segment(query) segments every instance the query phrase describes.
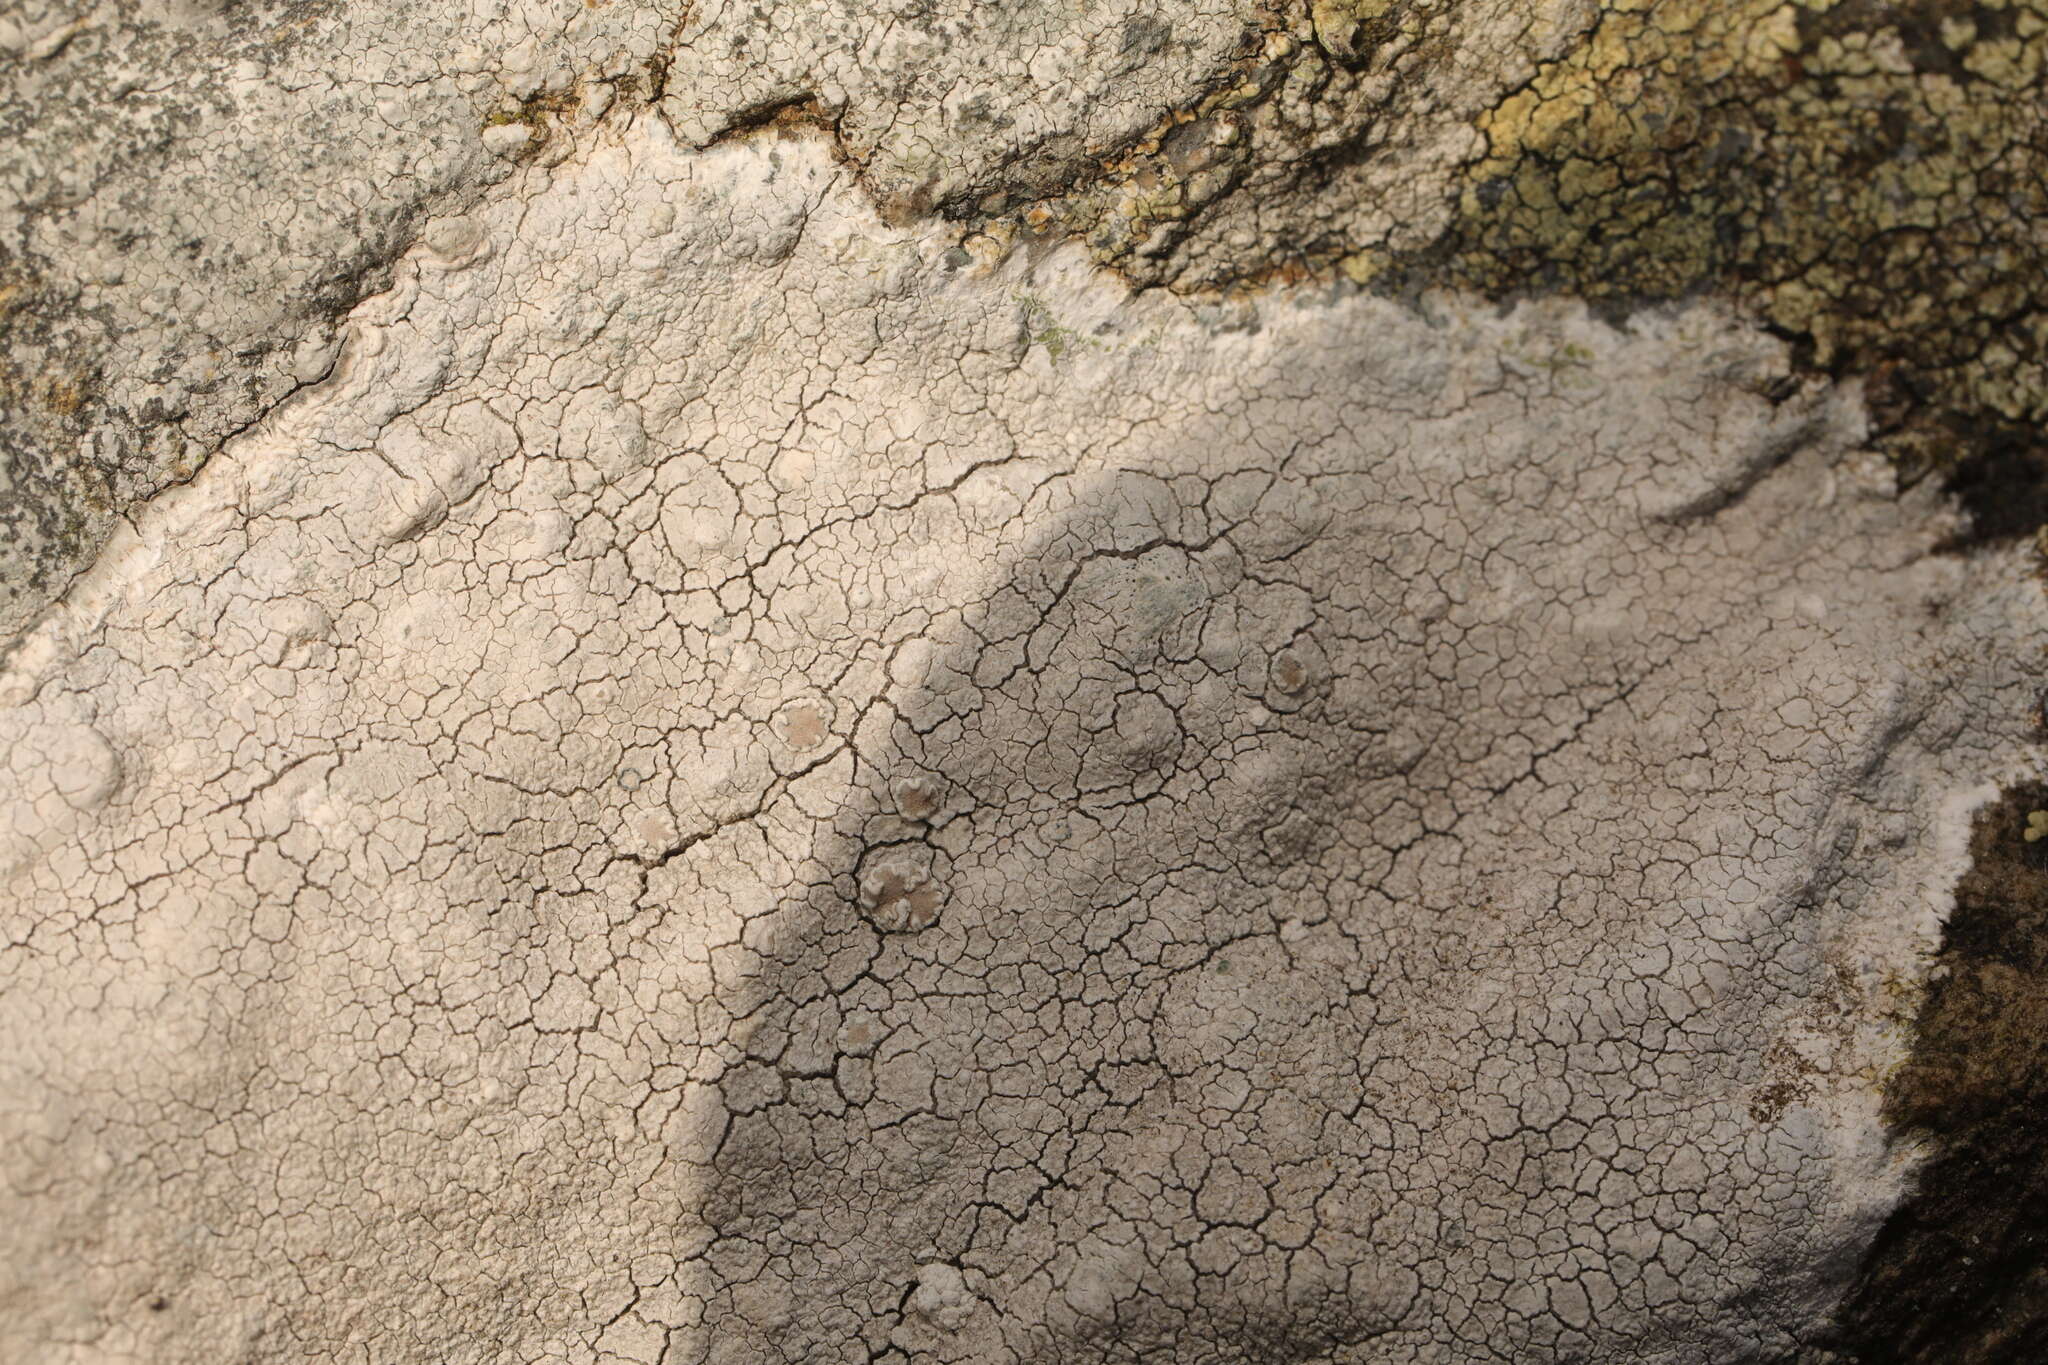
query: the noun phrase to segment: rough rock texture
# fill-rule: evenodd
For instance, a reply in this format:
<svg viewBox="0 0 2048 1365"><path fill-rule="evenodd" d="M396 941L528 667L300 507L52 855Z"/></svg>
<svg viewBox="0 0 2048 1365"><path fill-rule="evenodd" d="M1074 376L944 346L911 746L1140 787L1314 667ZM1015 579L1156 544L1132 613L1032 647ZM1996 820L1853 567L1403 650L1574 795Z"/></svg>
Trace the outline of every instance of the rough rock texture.
<svg viewBox="0 0 2048 1365"><path fill-rule="evenodd" d="M2023 547L1944 554L1970 527L1930 482L1903 488L1866 383L1818 375L1810 344L1749 295L1617 313L1459 274L1461 184L1521 90L1551 90L1636 6L1356 4L1281 13L1035 8L676 13L623 4L496 13L197 10L180 18L15 18L16 178L55 185L76 146L78 205L45 188L4 226L40 281L100 268L81 224L122 195L149 230L91 308L46 282L17 315L13 406L17 636L0 679L0 1346L41 1361L1734 1362L1833 1347L1836 1311L1921 1164L1892 1074L1931 1094L1912 1032L1980 806L2043 767L2036 704L2048 609ZM142 156L133 126L30 113L38 83L209 57L244 39L273 55L224 110L190 105L183 179ZM1479 289L1378 297L1351 226L1315 250L1353 268L1300 279L1309 235L1384 211L1375 175L1441 211L1388 261ZM1197 178L1239 137L1256 150L1152 252L1118 256L1150 151ZM235 166L253 130L334 159L275 191ZM1343 156L1264 142L1295 107L1320 109ZM96 528L44 535L71 479L103 490ZM93 375L69 413L31 367L75 352ZM220 255L177 247L184 203L207 205ZM304 212L275 222L220 197L229 184ZM168 406L162 375L219 354ZM1300 70L1336 93L1289 104ZM1228 274L1260 289L1171 292Z"/></svg>
<svg viewBox="0 0 2048 1365"><path fill-rule="evenodd" d="M667 30L657 5L371 5L186 0L147 7L82 0L28 0L0 15L0 398L8 417L0 437L0 638L13 636L100 546L120 509L192 473L231 434L333 365L337 317L383 281L383 268L418 230L421 210L507 173L480 126L569 87L578 76L628 94Z"/></svg>

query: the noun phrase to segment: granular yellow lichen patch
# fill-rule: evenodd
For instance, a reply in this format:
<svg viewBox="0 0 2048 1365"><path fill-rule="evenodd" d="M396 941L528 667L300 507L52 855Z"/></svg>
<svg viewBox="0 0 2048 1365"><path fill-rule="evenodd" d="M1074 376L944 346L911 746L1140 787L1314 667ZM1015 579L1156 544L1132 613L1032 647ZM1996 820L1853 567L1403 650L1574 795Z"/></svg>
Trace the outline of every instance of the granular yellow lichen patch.
<svg viewBox="0 0 2048 1365"><path fill-rule="evenodd" d="M1871 375L1891 450L1915 468L1940 461L1965 425L2038 424L2047 413L2048 249L2040 38L2048 13L2037 0L1981 5L1935 0L1893 5L1846 0L1667 0L1611 6L1587 40L1478 120L1486 150L1466 171L1454 225L1426 268L1439 278L1498 295L1549 289L1620 302L1729 290L1800 344L1810 365Z"/></svg>

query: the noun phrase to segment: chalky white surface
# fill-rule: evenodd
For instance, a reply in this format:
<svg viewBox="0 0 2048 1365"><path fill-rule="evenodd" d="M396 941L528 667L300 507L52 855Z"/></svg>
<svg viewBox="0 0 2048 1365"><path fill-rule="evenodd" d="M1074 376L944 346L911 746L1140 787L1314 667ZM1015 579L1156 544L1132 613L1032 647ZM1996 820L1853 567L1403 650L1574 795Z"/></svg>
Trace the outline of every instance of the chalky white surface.
<svg viewBox="0 0 2048 1365"><path fill-rule="evenodd" d="M2027 681L2048 625L2020 558L1933 556L1950 516L1863 455L1853 390L1761 396L1787 367L1776 343L1705 309L1608 329L1567 303L1496 310L1308 291L1205 304L1127 294L1064 247L964 260L933 228L884 226L820 141L761 135L693 153L643 116L428 231L390 290L355 311L339 365L138 515L0 673L0 1130L0 1340L22 1361L1725 1361L1780 1348L1821 1321L1908 1170L1875 1110L1962 855L1971 804L2036 765Z"/></svg>

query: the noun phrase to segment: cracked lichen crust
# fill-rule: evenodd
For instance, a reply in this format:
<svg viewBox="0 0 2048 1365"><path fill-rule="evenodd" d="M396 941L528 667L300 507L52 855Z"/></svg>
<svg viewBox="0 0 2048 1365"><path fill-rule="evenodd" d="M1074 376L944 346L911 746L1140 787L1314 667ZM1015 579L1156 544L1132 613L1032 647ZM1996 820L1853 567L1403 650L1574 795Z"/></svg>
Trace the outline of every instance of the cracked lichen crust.
<svg viewBox="0 0 2048 1365"><path fill-rule="evenodd" d="M975 254L936 224L888 225L823 138L763 133L697 152L643 113L440 227L351 316L335 367L140 512L0 672L1 1342L34 1362L275 1360L716 1362L1720 1362L1793 1346L1821 1324L1910 1165L1884 1142L1879 1099L1984 786L2035 766L2027 676L2048 624L2016 554L1932 555L1955 518L1865 450L1855 390L1788 382L1786 347L1708 307L1606 325L1572 304L1402 309L1350 289L1283 292L1216 305L1130 292L1072 251Z"/></svg>

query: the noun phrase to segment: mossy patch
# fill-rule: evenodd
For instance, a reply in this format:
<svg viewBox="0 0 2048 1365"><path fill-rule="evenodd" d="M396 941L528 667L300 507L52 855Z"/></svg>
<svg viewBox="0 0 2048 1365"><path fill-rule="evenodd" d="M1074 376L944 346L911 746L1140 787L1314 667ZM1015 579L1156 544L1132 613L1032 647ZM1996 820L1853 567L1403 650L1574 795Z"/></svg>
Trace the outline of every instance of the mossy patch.
<svg viewBox="0 0 2048 1365"><path fill-rule="evenodd" d="M1023 315L1023 323L1029 344L1044 348L1049 359L1056 367L1070 353L1081 348L1093 348L1100 345L1096 341L1059 322L1047 304L1037 296L1029 293L1020 293L1015 296Z"/></svg>

